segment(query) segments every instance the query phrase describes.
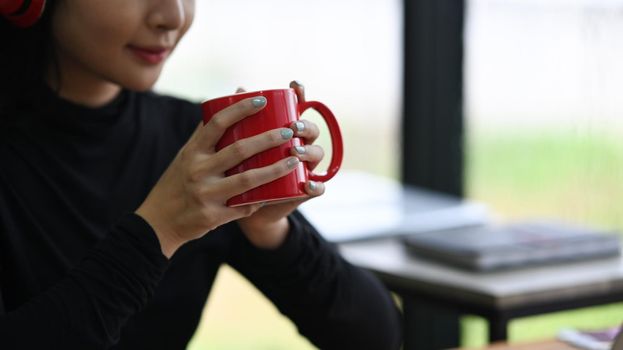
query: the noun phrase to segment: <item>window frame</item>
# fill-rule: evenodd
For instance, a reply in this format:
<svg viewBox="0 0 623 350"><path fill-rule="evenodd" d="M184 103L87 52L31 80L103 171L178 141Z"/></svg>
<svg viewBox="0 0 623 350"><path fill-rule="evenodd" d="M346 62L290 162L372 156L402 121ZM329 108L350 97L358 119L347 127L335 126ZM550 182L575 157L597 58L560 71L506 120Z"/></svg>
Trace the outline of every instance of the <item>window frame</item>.
<svg viewBox="0 0 623 350"><path fill-rule="evenodd" d="M403 92L401 179L403 183L463 197L464 193L464 133L463 98L463 56L464 52L463 39L465 15L465 0L403 0L404 24L404 67Z"/></svg>

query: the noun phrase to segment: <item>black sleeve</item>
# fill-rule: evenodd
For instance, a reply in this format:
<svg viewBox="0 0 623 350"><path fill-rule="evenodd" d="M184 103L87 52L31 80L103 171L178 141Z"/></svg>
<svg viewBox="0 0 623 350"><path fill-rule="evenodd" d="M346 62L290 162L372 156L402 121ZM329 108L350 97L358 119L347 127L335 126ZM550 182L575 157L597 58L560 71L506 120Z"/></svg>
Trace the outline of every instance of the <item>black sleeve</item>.
<svg viewBox="0 0 623 350"><path fill-rule="evenodd" d="M161 253L159 243L151 227L137 215L129 213L111 231L67 277L56 285L19 308L0 315L0 349L105 349L117 342L123 325L129 317L141 309L153 294L156 286L166 268L168 261Z"/></svg>
<svg viewBox="0 0 623 350"><path fill-rule="evenodd" d="M243 274L247 278L276 305L279 310L296 324L300 333L321 349L381 349L385 350L398 349L402 340L400 315L388 292L380 282L369 273L353 266L347 262L337 253L336 249L322 238L300 213L296 212L289 217L291 229L283 245L275 250L266 250L255 248L238 228L228 263Z"/></svg>

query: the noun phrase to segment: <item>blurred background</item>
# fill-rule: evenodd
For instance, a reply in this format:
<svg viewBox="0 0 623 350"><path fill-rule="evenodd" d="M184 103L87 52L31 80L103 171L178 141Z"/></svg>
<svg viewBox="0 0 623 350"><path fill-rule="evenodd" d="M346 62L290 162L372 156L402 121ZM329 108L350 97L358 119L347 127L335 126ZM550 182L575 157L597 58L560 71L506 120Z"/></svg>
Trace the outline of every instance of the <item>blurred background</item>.
<svg viewBox="0 0 623 350"><path fill-rule="evenodd" d="M610 230L623 231L623 175L623 0L465 0L463 78L464 152L464 196L488 204L501 221L529 217L557 217ZM233 93L239 85L249 90L286 87L293 78L305 84L308 99L319 100L331 107L341 124L345 143L344 169L359 170L400 181L404 73L403 50L404 11L403 0L263 0L202 0L197 2L195 23L170 60L156 88L160 92L199 101ZM314 349L264 297L232 269L223 265L190 349ZM623 322L623 303L515 320L511 323L510 341L552 338L561 327L603 328ZM483 345L486 339L485 322L476 316L463 318L463 345ZM304 116L323 124L313 111ZM331 145L323 137L319 141L327 150Z"/></svg>

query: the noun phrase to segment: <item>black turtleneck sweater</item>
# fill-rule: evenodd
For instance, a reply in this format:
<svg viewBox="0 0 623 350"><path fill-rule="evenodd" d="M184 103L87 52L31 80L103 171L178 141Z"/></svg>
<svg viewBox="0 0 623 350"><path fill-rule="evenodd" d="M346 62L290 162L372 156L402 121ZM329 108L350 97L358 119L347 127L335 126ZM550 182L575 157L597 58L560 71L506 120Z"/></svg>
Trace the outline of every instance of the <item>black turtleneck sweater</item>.
<svg viewBox="0 0 623 350"><path fill-rule="evenodd" d="M151 227L133 212L138 207L199 122L202 114L197 104L149 93L123 92L108 105L94 109L72 104L47 91L37 112L18 112L0 131L0 349L183 349L193 335L219 266L226 262L247 278L298 326L298 331L322 349L397 349L401 338L398 312L387 292L375 278L345 262L298 212L290 216L291 229L284 244L276 250L261 250L249 243L235 222L222 226L200 239L187 243L169 261L161 254L159 244Z"/></svg>

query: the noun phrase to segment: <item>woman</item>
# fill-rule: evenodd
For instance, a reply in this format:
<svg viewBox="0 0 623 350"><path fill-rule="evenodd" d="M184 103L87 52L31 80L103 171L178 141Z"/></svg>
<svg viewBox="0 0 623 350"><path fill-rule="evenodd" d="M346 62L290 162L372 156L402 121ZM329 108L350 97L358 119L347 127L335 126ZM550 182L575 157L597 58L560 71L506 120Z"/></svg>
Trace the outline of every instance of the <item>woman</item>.
<svg viewBox="0 0 623 350"><path fill-rule="evenodd" d="M299 332L320 348L359 349L391 349L400 347L399 315L386 290L370 275L346 263L295 209L301 202L276 205L229 208L224 205L226 198L284 175L299 161L307 161L312 169L322 158L322 148L313 145L319 130L312 122L270 131L216 152L213 146L227 127L271 103L262 99L248 99L224 110L203 127L199 105L150 92L168 56L193 22L193 0L70 0L48 1L40 19L34 24L16 20L16 13L8 13L8 0L0 0L5 18L0 19L1 46L0 139L0 349L183 349L193 335L219 265L226 262L243 274L298 326ZM265 168L224 178L223 171L253 154L287 141L291 137L304 137L307 149ZM323 194L322 183L305 186L310 198ZM24 2L16 12L38 3L34 0ZM300 98L304 98L302 85L292 83Z"/></svg>

